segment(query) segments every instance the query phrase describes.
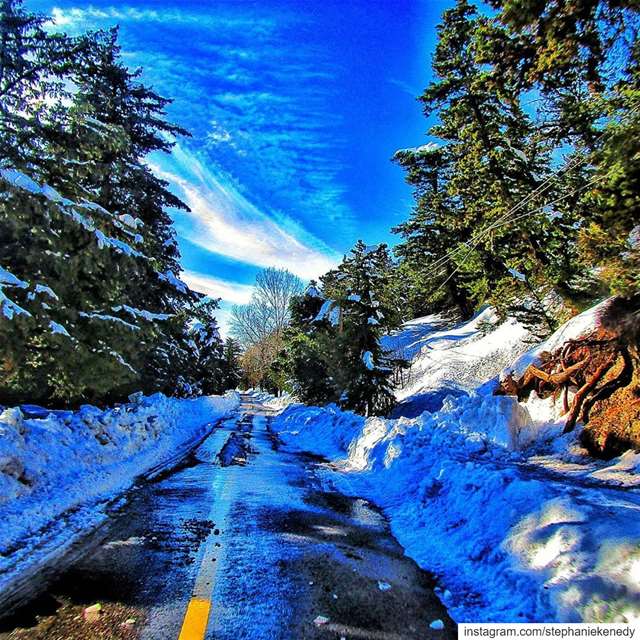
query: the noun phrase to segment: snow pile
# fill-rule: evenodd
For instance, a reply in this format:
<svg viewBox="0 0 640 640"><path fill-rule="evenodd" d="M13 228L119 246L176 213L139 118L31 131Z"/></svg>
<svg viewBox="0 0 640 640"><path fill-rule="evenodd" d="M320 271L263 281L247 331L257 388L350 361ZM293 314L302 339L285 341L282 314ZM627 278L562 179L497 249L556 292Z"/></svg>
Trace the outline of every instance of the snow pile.
<svg viewBox="0 0 640 640"><path fill-rule="evenodd" d="M426 371L423 387L416 381L413 388L438 390L438 379L445 388L441 407L412 418L365 418L331 407L320 408L295 405L283 410L272 426L290 446L320 454L331 459L329 478L343 492L371 499L386 511L394 533L409 555L440 577L443 588L450 592L445 603L458 621L634 621L640 617L640 497L631 487L638 484L639 454L630 452L611 462L594 461L580 448L576 433L561 436L562 422L548 403L534 399L522 406L513 398L492 396L498 373L505 365L509 344L517 370L535 360L537 354L592 328L597 308L573 319L552 337L527 354L522 354L523 331L511 322L484 334L475 331L479 318L448 333L435 318L405 331L413 331L414 343L404 345L414 349L417 360L431 360L435 371ZM474 347L494 358L488 377L474 371ZM446 394L448 384L467 384L463 394ZM453 332L455 346L441 345ZM451 372L444 352L451 353ZM431 334L422 327L431 325Z"/></svg>
<svg viewBox="0 0 640 640"><path fill-rule="evenodd" d="M299 449L309 451L328 458L336 458L344 455L353 439L362 431L366 423L365 418L352 413L340 410L337 406L332 404L325 407L310 407L299 404L293 404L283 410L273 422L273 426L282 438Z"/></svg>
<svg viewBox="0 0 640 640"><path fill-rule="evenodd" d="M245 392L251 399L262 404L267 407L276 410L281 410L298 401L295 399L295 397L284 391L279 397L264 391L257 389L250 389Z"/></svg>
<svg viewBox="0 0 640 640"><path fill-rule="evenodd" d="M473 389L498 373L520 355L526 353L532 346L530 332L521 324L512 318L500 324L494 309L486 308L469 321L451 328L443 317L435 315L417 319L405 324L402 329L383 339L382 346L397 356L407 358L411 364L409 374L403 385L396 392L397 399L401 401L407 398L427 391L445 388L467 390Z"/></svg>
<svg viewBox="0 0 640 640"><path fill-rule="evenodd" d="M158 394L147 397L136 394L130 403L107 410L84 404L79 411L57 411L36 419L27 419L20 408L5 409L0 415L0 519L3 524L0 534L0 592L7 587L19 572L42 563L65 550L77 536L97 525L105 516L104 510L112 500L132 485L136 478L163 468L178 460L210 429L213 422L239 407L239 395L234 392L221 397L215 396L181 400Z"/></svg>
<svg viewBox="0 0 640 640"><path fill-rule="evenodd" d="M248 397L257 402L265 402L273 398L274 396L268 392L257 388L250 388L242 392L248 396Z"/></svg>

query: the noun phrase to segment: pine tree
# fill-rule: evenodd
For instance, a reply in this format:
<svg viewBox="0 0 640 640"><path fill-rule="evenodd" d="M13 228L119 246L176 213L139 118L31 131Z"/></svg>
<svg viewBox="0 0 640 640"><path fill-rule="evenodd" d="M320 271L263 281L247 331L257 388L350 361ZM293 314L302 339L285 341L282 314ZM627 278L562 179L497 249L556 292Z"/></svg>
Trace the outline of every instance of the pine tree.
<svg viewBox="0 0 640 640"><path fill-rule="evenodd" d="M636 43L624 77L616 86L616 97L611 100L612 118L604 133L601 147L593 157L595 187L585 193L580 203L584 221L579 233L579 247L582 261L597 271L598 277L606 286L608 293L631 298L640 294L640 72L640 39Z"/></svg>
<svg viewBox="0 0 640 640"><path fill-rule="evenodd" d="M326 322L325 314L326 308L329 304L316 281L311 281L303 294L293 298L291 304L291 326L285 331L282 348L272 367L277 375L287 381L288 390L303 402L314 405L337 401L341 393L332 377L325 357L335 346L333 341L335 332L330 322Z"/></svg>
<svg viewBox="0 0 640 640"><path fill-rule="evenodd" d="M509 30L513 45L504 60L504 70L518 80L525 89L539 92L543 106L543 128L558 147L574 146L578 152L573 156L582 159L578 168L566 174L560 184L561 193L579 190L580 196L565 205L573 210L574 223L569 233L578 239L578 257L573 251L574 279L586 283L587 289L599 280L602 286L597 294L617 293L632 294L637 288L638 247L634 234L638 218L637 193L638 120L637 115L640 99L638 79L640 8L635 0L580 0L574 3L494 0L493 5L500 10L499 18ZM603 131L602 122L610 122Z"/></svg>
<svg viewBox="0 0 640 640"><path fill-rule="evenodd" d="M214 314L219 304L216 300L209 300L197 307L198 319L191 326L190 333L193 343L189 351L197 356L191 377L193 381L190 385L192 393L211 395L219 394L226 390L224 378L224 346Z"/></svg>
<svg viewBox="0 0 640 640"><path fill-rule="evenodd" d="M60 98L67 97L62 88L64 81L88 52L87 39L72 40L45 32L42 18L26 13L19 2L3 2L0 19L2 26L2 116L0 130L3 152L1 185L4 196L0 205L1 264L24 284L10 291L25 312L0 319L3 337L2 372L2 396L11 399L27 397L36 400L56 399L75 402L82 397L88 399L103 397L112 389L132 382L136 375L134 368L121 354L122 344L133 340L134 326L117 318L109 319L101 332L90 326L92 320L78 303L80 299L103 306L103 291L117 290L121 278L134 277L141 267L137 251L125 243L116 221L103 210L75 197L86 194L77 189L57 191L45 182L49 167L58 162L64 165L64 157L55 157L61 141L77 123L75 115L67 110ZM89 157L101 145L116 150L122 139L105 130L100 135L76 136L77 147ZM77 164L65 167L72 175Z"/></svg>
<svg viewBox="0 0 640 640"><path fill-rule="evenodd" d="M0 249L0 263L25 285L12 288L12 299L25 310L19 323L15 315L0 318L0 331L3 335L2 394L6 399L30 398L35 401L77 402L81 399L94 400L104 397L112 390L132 383L137 378L136 363L127 361L127 346L139 339L139 328L104 306L106 302L122 306L118 293L123 287L121 278L134 275L141 267L141 259L134 249L110 233L109 221L91 207L66 200L49 187L42 187L17 170L3 168L0 184L4 197L0 203L0 233L4 240Z"/></svg>
<svg viewBox="0 0 640 640"><path fill-rule="evenodd" d="M91 56L75 79L79 89L75 99L77 104L88 106L94 119L102 125L119 128L127 135L128 146L117 159L107 156L102 162L113 162L108 176L101 175L88 187L96 193L96 203L118 215L127 215L135 202L136 214L149 230L145 247L147 254L157 260L162 270L179 271L179 259L171 220L166 211L166 206L185 210L187 206L169 191L167 182L156 177L140 159L152 152L170 152L175 136L189 136L186 130L165 120L165 108L171 101L160 96L139 81L141 70L130 72L121 61L121 49L117 42L118 30L115 28L99 35Z"/></svg>
<svg viewBox="0 0 640 640"><path fill-rule="evenodd" d="M116 29L100 35L95 45L92 57L82 69L76 80L79 87L76 102L89 108L92 114L91 121L107 127L117 128L125 134L128 143L124 151L116 157L108 155L101 160L110 167L108 175L95 175L95 181L86 188L96 194L97 203L127 221L135 219L135 235L141 239L145 254L149 258L147 272L142 282L136 284L134 294L137 305L156 314L175 314L186 321L181 325L176 322L166 323L161 331L149 340L144 371L150 373L142 383L145 388L155 388L159 383L170 388L177 374L172 364L184 358L183 350L188 317L179 312L185 307L197 303L198 299L175 277L179 270L179 256L171 221L166 211L166 207L187 208L184 204L168 190L167 183L155 176L141 158L154 151L169 152L173 143L167 141L174 136L188 134L183 129L164 120L164 109L169 102L139 82L140 71L131 73L121 62Z"/></svg>
<svg viewBox="0 0 640 640"><path fill-rule="evenodd" d="M0 203L0 265L7 271L6 281L1 282L3 315L0 319L0 335L3 339L1 395L4 402L28 398L36 401L69 403L115 399L135 390L172 392L184 381L179 377L186 371L198 382L199 351L189 331L203 296L193 293L178 279L179 263L174 234L166 208L184 206L167 190L167 183L155 177L141 159L150 151L169 151L171 146L164 136L184 133L180 128L163 121L163 110L168 102L147 88L121 63L116 30L73 40L44 31L41 18L25 13L17 2L3 3L2 74L3 108L10 117L3 118L0 133L9 147L19 149L3 158L0 181L4 197ZM24 120L33 137L28 145L15 135L12 116ZM76 87L73 94L63 93L65 83ZM213 377L211 362L203 366Z"/></svg>
<svg viewBox="0 0 640 640"><path fill-rule="evenodd" d="M0 0L0 158L3 164L33 171L37 169L43 158L42 144L55 135L57 117L60 110L58 98L68 95L63 80L87 50L89 41L86 37L72 38L63 34L52 35L44 29L45 17L25 11L22 0Z"/></svg>
<svg viewBox="0 0 640 640"><path fill-rule="evenodd" d="M221 365L222 373L222 390L238 389L242 379L242 369L240 363L240 358L242 351L240 344L230 336L224 342Z"/></svg>
<svg viewBox="0 0 640 640"><path fill-rule="evenodd" d="M359 241L339 266L322 277L321 289L314 284L292 304L292 328L286 333L285 346L276 364L293 380L293 392L304 401L323 404L334 401L343 408L369 415L388 414L394 403L391 381L394 370L403 364L389 358L380 343L382 335L400 324L400 313L394 293L393 264L385 244L369 248Z"/></svg>
<svg viewBox="0 0 640 640"><path fill-rule="evenodd" d="M590 148L596 142L599 132L598 121L602 118L608 91L619 79L632 50L640 22L640 12L636 0L577 0L573 2L539 2L535 0L492 0L491 4L500 11L498 18L511 34L510 45L503 52L503 69L525 88L538 90L545 103L545 129L560 142L580 142Z"/></svg>
<svg viewBox="0 0 640 640"><path fill-rule="evenodd" d="M410 317L417 317L430 313L456 308L463 319L470 317L475 305L464 285L462 274L456 272L451 260L443 261L443 257L455 247L461 238L441 223L441 219L452 219L455 215L456 204L446 191L447 159L436 144L427 144L414 149L406 149L396 152L394 160L407 171L406 181L414 187L415 208L408 221L394 228L393 232L402 236L402 240L395 248L395 253L401 259L395 279L404 287Z"/></svg>
<svg viewBox="0 0 640 640"><path fill-rule="evenodd" d="M391 273L393 266L386 245L367 246L359 240L335 272L331 272L323 278L323 289L334 301L339 312L337 328L336 347L337 364L333 376L341 392L339 404L343 407L368 415L388 414L395 402L391 384L394 367L400 364L390 360L379 342L384 333L399 325L400 317L393 294Z"/></svg>
<svg viewBox="0 0 640 640"><path fill-rule="evenodd" d="M454 8L444 12L433 62L435 79L421 97L427 117L437 111L440 120L428 133L439 141L438 147L398 153L397 159L409 171L408 180L416 186L416 210L411 220L397 229L406 239L398 248L399 256L409 255L409 263L401 268L419 280L436 304L455 303L466 316L470 307L490 301L503 316L513 312L545 334L555 328L564 308L569 310L576 294L567 283L576 242L568 232L576 220L569 213L559 217L559 209L548 206L558 195L553 183L543 181L552 174L552 146L522 106L524 98L520 84L501 69L502 55L513 45L508 33L497 21L481 15L465 0L459 0ZM412 256L422 245L428 249L427 265L435 261L436 268L427 268L423 276L413 267L420 259Z"/></svg>

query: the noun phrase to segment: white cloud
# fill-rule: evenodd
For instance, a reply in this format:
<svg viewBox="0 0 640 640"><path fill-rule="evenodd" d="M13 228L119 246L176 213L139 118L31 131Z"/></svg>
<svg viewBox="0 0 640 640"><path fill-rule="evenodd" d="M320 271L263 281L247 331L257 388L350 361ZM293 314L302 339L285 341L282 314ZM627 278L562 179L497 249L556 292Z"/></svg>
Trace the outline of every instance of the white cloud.
<svg viewBox="0 0 640 640"><path fill-rule="evenodd" d="M249 10L241 4L224 3L213 12L185 2L182 6L137 8L125 3L99 6L79 3L74 7L55 7L52 12L59 29L76 32L121 23L128 38L125 55L132 66L145 68L144 79L175 100L170 109L171 117L192 131L199 144L208 149L218 165L232 172L244 186L268 203L276 216L279 208L296 217L313 212L315 220L308 219L316 233L323 234L317 222L321 220L341 225L349 237L354 236L356 221L348 203L348 192L343 177L347 169L341 159L346 143L340 131L342 117L335 107L334 83L337 71L336 62L328 53L288 38L290 24L312 24L310 15L267 3L252 4ZM157 42L158 28L167 35Z"/></svg>
<svg viewBox="0 0 640 640"><path fill-rule="evenodd" d="M171 182L193 213L175 215L179 235L213 253L259 267L276 266L288 269L305 279L317 277L335 265L342 257L318 238L338 247L354 235L355 219L348 202L341 161L342 140L337 129L341 121L333 106L331 84L336 72L332 58L284 37L290 24L310 20L308 15L266 5L247 10L227 3L213 13L187 4L183 6L134 8L129 4L96 5L79 3L74 7L55 8L51 11L59 28L74 32L120 22L127 36L127 63L145 68L144 81L175 99L170 109L171 119L191 130L199 156L177 146L171 158L152 156L155 171ZM159 29L167 36L155 41Z"/></svg>
<svg viewBox="0 0 640 640"><path fill-rule="evenodd" d="M183 281L192 289L205 294L213 298L221 298L225 301L235 304L244 304L248 303L253 292L253 286L215 278L209 275L191 271L183 271L180 276Z"/></svg>
<svg viewBox="0 0 640 640"><path fill-rule="evenodd" d="M342 117L335 107L334 83L338 71L334 57L312 45L304 46L288 37L291 24L313 23L309 14L266 3L252 4L249 10L241 4L224 3L213 12L188 2L168 7L148 3L142 8L126 3L105 4L77 3L76 7L56 7L51 11L60 29L77 32L120 22L127 37L125 57L130 66L145 68L144 81L175 100L169 110L172 119L191 131L198 146L216 166L227 176L232 174L258 209L268 208L269 216L278 226L290 230L291 218L300 219L314 233L323 236L327 224L340 229L346 237L353 238L357 221L351 208L344 176L347 170L341 158L346 144L340 130ZM301 239L299 229L290 234Z"/></svg>
<svg viewBox="0 0 640 640"><path fill-rule="evenodd" d="M176 144L170 157L159 159L160 164L151 165L155 172L176 187L180 195L191 209L191 213L179 214L186 217L187 224L179 225L179 231L191 242L213 253L219 254L247 264L263 267L273 267L285 268L304 279L317 277L336 265L340 256L316 238L307 233L299 224L283 215L270 216L260 210L241 193L230 178L221 174L215 176L213 171L205 168L195 156Z"/></svg>
<svg viewBox="0 0 640 640"><path fill-rule="evenodd" d="M225 338L231 335L231 329L232 315L230 305L223 301L215 312L215 317L217 321L220 332L223 338Z"/></svg>
<svg viewBox="0 0 640 640"><path fill-rule="evenodd" d="M250 26L256 30L260 29L270 32L276 22L260 16L259 24L250 16L235 15L220 13L187 11L172 9L155 10L151 9L140 9L129 6L114 6L99 8L92 6L87 7L52 8L51 15L58 27L72 28L79 27L84 28L95 22L107 20L114 22L148 22L182 24L189 24L202 28L212 28L230 30Z"/></svg>

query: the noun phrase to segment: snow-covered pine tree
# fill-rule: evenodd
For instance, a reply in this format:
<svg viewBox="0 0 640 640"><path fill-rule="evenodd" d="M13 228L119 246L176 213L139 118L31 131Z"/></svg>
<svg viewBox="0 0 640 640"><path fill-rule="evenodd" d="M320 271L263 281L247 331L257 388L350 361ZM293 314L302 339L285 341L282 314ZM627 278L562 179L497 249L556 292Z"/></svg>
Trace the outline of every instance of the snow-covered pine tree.
<svg viewBox="0 0 640 640"><path fill-rule="evenodd" d="M272 366L278 376L287 381L288 390L303 402L316 405L339 400L340 392L329 372L326 356L333 348L332 340L335 333L326 312L332 301L326 300L317 282L312 280L302 295L293 298L290 306L291 312L291 323L284 334L282 350Z"/></svg>
<svg viewBox="0 0 640 640"><path fill-rule="evenodd" d="M144 348L143 388L172 388L183 367L177 368L176 363L189 358L188 336L189 332L189 314L183 311L201 299L176 278L180 270L179 255L171 220L167 212L168 207L185 209L186 205L168 190L168 183L154 175L143 159L151 152L169 152L177 135L189 135L184 129L166 121L164 109L170 101L160 96L139 81L140 71L130 72L122 62L115 28L97 35L91 58L81 67L76 80L78 87L76 102L90 107L94 121L123 131L127 139L126 149L115 158L107 156L104 160L110 164L109 174L100 176L87 188L95 193L95 201L110 212L135 224L136 232L149 259L143 281L136 283L132 306L153 314L154 326ZM172 316L171 322L159 322L159 316Z"/></svg>
<svg viewBox="0 0 640 640"><path fill-rule="evenodd" d="M390 383L394 370L403 363L389 358L380 343L381 336L400 323L400 315L392 275L393 264L386 245L368 247L359 241L338 267L322 276L320 288L313 283L292 305L292 326L285 336L285 347L276 365L282 368L292 380L294 393L304 401L318 403L336 402L342 407L367 415L387 414L395 403Z"/></svg>
<svg viewBox="0 0 640 640"><path fill-rule="evenodd" d="M2 148L9 151L2 157L0 184L4 196L0 202L0 265L3 269L0 332L3 341L0 401L15 401L25 398L43 402L71 403L120 397L134 389L174 391L181 371L196 368L189 335L193 307L201 298L178 280L178 254L166 206L183 206L151 172L141 159L150 151L169 151L170 145L163 136L183 133L162 119L166 101L143 86L120 62L115 31L71 41L62 57L61 37L42 29L42 20L25 12L19 2L3 2L3 70L15 70L0 83L3 93ZM6 117L14 116L37 121L30 143L23 146Z"/></svg>
<svg viewBox="0 0 640 640"><path fill-rule="evenodd" d="M224 352L224 345L214 313L218 307L218 300L206 299L195 308L196 319L191 326L190 331L195 347L195 352L197 357L193 377L199 392L208 395L219 394L226 390L224 386L224 370L223 366Z"/></svg>
<svg viewBox="0 0 640 640"><path fill-rule="evenodd" d="M341 390L340 405L366 415L386 415L396 403L392 391L392 377L396 368L404 366L401 361L390 358L379 341L383 335L400 324L401 316L393 276L393 263L386 245L367 246L359 240L334 273L330 273L322 279L325 292L336 301L342 313L339 319L337 344L342 362L334 375Z"/></svg>
<svg viewBox="0 0 640 640"><path fill-rule="evenodd" d="M130 382L136 374L120 352L125 333L133 330L129 324L110 322L102 336L83 326L90 322L76 301L84 296L90 305L95 301L103 302L103 292L117 290L118 278L135 271L138 251L126 243L111 217L79 196L80 190L58 191L45 182L61 143L77 125L75 114L66 109L60 98L69 96L61 88L71 69L87 51L86 46L76 47L62 36L49 35L42 27L42 20L24 11L19 2L4 2L2 6L2 114L0 130L2 153L0 183L3 195L0 205L0 265L21 284L4 280L2 287L11 297L3 301L0 331L2 335L2 397L11 400L30 398L43 401L50 398L67 401L104 396L110 389ZM89 157L100 144L116 150L120 141L105 131L95 136L74 136L78 149ZM72 175L80 165L69 164L68 170ZM8 300L14 300L21 310L12 307ZM25 127L16 133L14 126ZM30 140L22 139L25 131ZM64 156L56 159L64 163Z"/></svg>

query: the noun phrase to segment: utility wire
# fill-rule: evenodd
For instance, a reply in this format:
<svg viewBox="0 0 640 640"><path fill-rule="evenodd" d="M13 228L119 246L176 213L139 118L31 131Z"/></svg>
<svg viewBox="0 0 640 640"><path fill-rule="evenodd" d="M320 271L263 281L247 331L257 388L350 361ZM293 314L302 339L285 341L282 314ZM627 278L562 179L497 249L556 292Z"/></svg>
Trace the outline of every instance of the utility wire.
<svg viewBox="0 0 640 640"><path fill-rule="evenodd" d="M563 200L591 184L591 182L579 189L555 201L546 203L539 208L522 216L512 216L534 198L547 192L555 181L564 174L570 172L585 162L594 154L595 150L590 152L584 151L578 151L570 161L547 178L535 189L498 218L468 241L460 245L437 260L431 267L431 274L436 277L442 271L441 266L443 266L465 247L471 247L463 259L463 265L471 252L484 236L494 229L520 219ZM640 102L629 110L622 118L621 123L639 111L640 107ZM607 132L603 130L594 141L594 145L605 136ZM439 289L450 280L453 275L459 271L459 266L447 279Z"/></svg>
<svg viewBox="0 0 640 640"><path fill-rule="evenodd" d="M501 225L496 226L502 226L533 215L540 212L547 207L554 205L590 187L591 185L601 181L604 177L599 177L592 180L571 192L560 197L552 201L548 202L533 210L506 221ZM466 263L475 246L481 241L479 237L472 246L470 246L462 261L436 290L436 292L440 291Z"/></svg>

